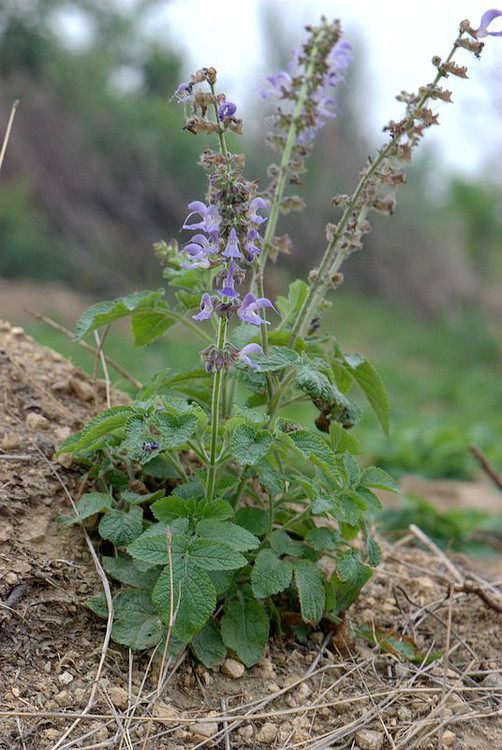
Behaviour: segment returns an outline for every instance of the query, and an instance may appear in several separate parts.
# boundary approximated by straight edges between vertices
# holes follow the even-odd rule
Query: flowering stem
[[[307,295],[299,312],[290,336],[289,345],[293,346],[297,339],[305,334],[309,327],[312,319],[316,314],[331,284],[331,280],[338,271],[346,258],[354,249],[343,240],[350,221],[355,230],[359,229],[363,223],[371,207],[369,201],[361,206],[360,199],[372,178],[378,180],[378,172],[382,166],[395,149],[405,131],[394,134],[386,145],[379,151],[378,155],[364,172],[354,192],[345,207],[344,211],[333,232],[318,269],[315,277],[312,281]],[[461,31],[444,63],[450,62],[458,46],[457,43],[464,32]],[[416,105],[416,110],[420,110],[431,96],[427,90]],[[435,87],[444,74],[439,69],[429,89]],[[357,221],[353,220],[357,213]]]
[[[212,393],[210,435],[210,448],[208,469],[206,485],[206,500],[209,502],[213,499],[216,480],[216,469],[218,460],[217,455],[218,435],[221,399],[224,369],[216,368],[214,372]],[[224,316],[219,318],[218,337],[217,347],[221,352],[226,342],[226,338],[228,323],[228,319]]]

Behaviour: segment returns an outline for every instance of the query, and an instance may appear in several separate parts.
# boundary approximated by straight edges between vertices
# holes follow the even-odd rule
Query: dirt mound
[[[500,590],[441,555],[406,546],[417,538],[393,547],[384,545],[384,561],[337,633],[317,632],[271,645],[258,665],[247,671],[237,662],[228,659],[221,668],[209,670],[195,663],[188,652],[163,665],[161,655],[135,654],[106,641],[105,626],[85,606],[86,598],[102,589],[99,567],[91,554],[85,531],[79,528],[63,529],[57,519],[81,490],[82,476],[75,468],[59,464],[53,453],[62,439],[104,405],[104,383],[94,384],[60,355],[38,345],[20,329],[0,325],[0,749],[55,750],[98,747],[173,750],[200,747],[241,748],[357,748],[364,750],[452,747],[458,750],[483,750],[502,746],[500,715],[502,688]],[[407,644],[410,659],[403,658],[403,644]],[[113,392],[113,404],[126,398]]]

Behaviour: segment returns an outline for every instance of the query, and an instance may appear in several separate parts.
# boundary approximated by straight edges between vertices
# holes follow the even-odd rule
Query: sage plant
[[[433,103],[451,101],[450,92],[440,85],[450,75],[467,78],[466,67],[452,60],[459,50],[481,55],[481,37],[502,35],[487,28],[500,11],[489,10],[476,31],[465,20],[446,59],[433,58],[435,77],[417,92],[398,95],[406,110],[401,120],[387,124],[388,140],[369,160],[352,195],[337,194],[331,204],[340,217],[326,227],[326,250],[306,281],[294,280],[285,294],[272,301],[265,288],[268,264],[289,248],[288,238],[276,235],[279,215],[304,206],[301,198],[286,191],[299,186],[317,131],[337,113],[336,91],[353,56],[338,21],[307,27],[306,41],[294,52],[288,69],[269,76],[261,95],[272,105],[269,144],[279,156],[268,170],[268,186],[245,177],[245,157],[229,147],[245,130],[236,104],[225,97],[213,67],[200,68],[172,96],[182,110],[187,137],[204,137],[200,163],[207,176],[207,191],[189,203],[182,228],[184,242],[158,243],[154,248],[176,303],[162,300],[164,290],[140,292],[89,307],[77,325],[77,339],[121,317],[130,316],[136,345],[144,346],[178,324],[200,338],[202,366],[182,373],[167,369],[151,376],[129,404],[105,409],[62,445],[60,451],[76,455],[95,487],[77,502],[77,517],[63,519],[69,525],[97,515],[99,534],[111,553],[103,556],[103,566],[116,583],[112,637],[118,642],[139,650],[160,645],[174,652],[188,645],[207,666],[221,662],[229,650],[250,667],[260,658],[269,636],[308,627],[336,627],[381,559],[372,531],[372,515],[381,508],[375,489],[397,490],[395,482],[383,470],[358,464],[359,442],[351,432],[362,414],[351,389],[365,395],[384,431],[388,431],[389,407],[383,384],[372,365],[360,354],[345,354],[332,334],[321,329],[326,294],[342,282],[341,267],[347,257],[362,247],[371,211],[393,213],[397,188],[405,182],[405,169],[428,127],[438,123]],[[307,426],[290,417],[289,407],[304,402]],[[106,601],[98,594],[89,604],[100,616],[109,616]]]

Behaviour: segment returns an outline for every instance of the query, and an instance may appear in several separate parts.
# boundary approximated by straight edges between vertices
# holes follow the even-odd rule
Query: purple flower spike
[[[222,254],[226,257],[231,258],[241,258],[242,254],[239,249],[238,242],[237,234],[235,229],[233,226],[229,233],[227,245],[225,249]]]
[[[239,318],[245,322],[251,323],[255,325],[261,325],[262,323],[269,324],[269,322],[259,317],[255,311],[260,308],[265,307],[273,307],[271,301],[266,298],[257,298],[252,293],[248,293],[244,298],[240,307],[237,312]]]
[[[251,343],[243,347],[238,354],[238,358],[243,360],[247,365],[253,368],[258,369],[260,366],[253,362],[247,355],[252,352],[258,352],[263,354],[263,349],[259,344],[255,343]]]
[[[286,71],[281,71],[278,73],[267,77],[267,80],[271,83],[272,87],[271,89],[261,91],[261,97],[266,98],[272,97],[279,98],[283,98],[285,94],[288,94],[290,90],[292,82],[291,76]]]
[[[204,293],[201,298],[200,307],[200,312],[192,317],[197,320],[203,320],[208,319],[211,315],[213,311],[213,302],[210,295],[208,293]]]
[[[476,32],[477,38],[483,38],[487,36],[502,36],[502,31],[493,32],[488,31],[488,27],[494,18],[502,16],[502,11],[497,9],[490,9],[483,14],[480,24],[480,28]]]
[[[224,287],[221,289],[221,293],[226,296],[231,297],[239,297],[239,293],[235,290],[234,285],[234,274],[236,267],[235,261],[231,261],[228,271],[227,276],[224,283]]]
[[[225,118],[233,116],[235,114],[237,107],[233,102],[227,101],[223,101],[218,109],[218,117],[222,123]]]
[[[262,217],[256,213],[258,210],[267,208],[267,203],[264,199],[260,197],[256,197],[251,201],[250,206],[250,220],[256,224],[260,224],[266,221],[266,217]]]

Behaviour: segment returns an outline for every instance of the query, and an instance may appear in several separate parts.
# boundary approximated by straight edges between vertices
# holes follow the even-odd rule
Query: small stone
[[[222,673],[229,677],[233,679],[240,679],[244,675],[245,671],[245,666],[241,663],[236,660],[229,658],[227,658],[222,665],[221,669]]]
[[[399,720],[403,722],[407,722],[411,720],[412,716],[412,714],[409,708],[405,706],[399,706],[397,710],[397,713]]]
[[[55,460],[64,468],[69,469],[71,468],[74,462],[74,454],[67,452],[65,452],[55,456]]]
[[[19,697],[21,693],[20,689],[16,687],[12,687],[11,690],[13,696],[17,698]]]
[[[9,523],[3,520],[0,520],[0,543],[6,542],[11,536],[13,528]]]
[[[57,729],[52,728],[48,728],[48,729],[43,730],[43,734],[46,739],[51,742],[51,743],[56,741],[60,738],[61,734],[59,730]]]
[[[74,677],[70,672],[66,671],[63,671],[58,677],[58,682],[63,685],[67,685],[71,683],[74,679]]]
[[[54,429],[54,436],[58,442],[59,443],[68,438],[71,434],[71,430],[69,427],[65,426],[63,427],[58,427]]]
[[[253,736],[254,732],[252,724],[248,724],[238,729],[238,732],[244,740],[251,740]]]
[[[374,730],[362,729],[355,733],[355,741],[362,750],[380,750],[383,744],[384,738],[384,734]]]
[[[22,446],[22,441],[20,436],[14,433],[6,433],[2,439],[1,443],[1,447],[6,451],[14,451],[19,450]]]
[[[91,384],[87,382],[74,377],[70,379],[70,384],[75,394],[80,401],[84,402],[88,402],[92,400],[94,395],[94,390]]]
[[[257,741],[266,745],[271,745],[275,740],[277,733],[277,726],[270,722],[266,722],[261,728],[258,732],[256,736]]]
[[[17,337],[21,337],[24,336],[25,332],[23,327],[19,326],[13,326],[11,329],[12,336],[13,335]]]
[[[442,735],[442,742],[445,747],[452,747],[454,744],[456,739],[456,735],[450,730],[445,730]]]
[[[6,573],[4,577],[4,581],[7,585],[12,586],[16,586],[19,582],[19,577],[16,573],[10,571],[10,572]]]
[[[92,730],[92,736],[95,743],[101,742],[105,742],[108,738],[109,734],[107,727],[101,722],[94,722],[89,725],[89,730]]]
[[[46,430],[50,428],[50,423],[48,419],[42,415],[35,412],[29,412],[25,419],[25,423],[28,429],[33,430]]]
[[[156,718],[166,720],[171,720],[176,723],[179,719],[179,715],[177,711],[173,707],[173,706],[160,701],[159,701],[154,704],[153,711],[153,716]]]
[[[275,683],[271,683],[267,685],[267,692],[274,694],[280,692],[280,687]]]
[[[44,671],[47,675],[48,674],[52,671],[52,665],[50,661],[47,661],[44,665]]]
[[[300,704],[304,702],[312,693],[311,688],[303,681],[295,692],[294,696],[296,701]]]
[[[486,675],[480,684],[482,687],[493,688],[498,690],[502,690],[502,673],[491,673]]]
[[[23,524],[22,530],[19,535],[19,540],[23,543],[35,543],[43,541],[46,536],[50,520],[48,515],[42,515],[30,519],[30,524]]]
[[[63,690],[54,696],[54,699],[60,707],[67,707],[72,705],[72,698],[71,693],[67,690]]]
[[[118,686],[114,686],[109,691],[109,697],[115,707],[122,709],[126,709],[129,704],[129,697],[128,692],[123,688]]]
[[[206,739],[211,737],[218,733],[218,726],[217,722],[196,722],[189,725],[188,730],[197,738],[201,738]]]

